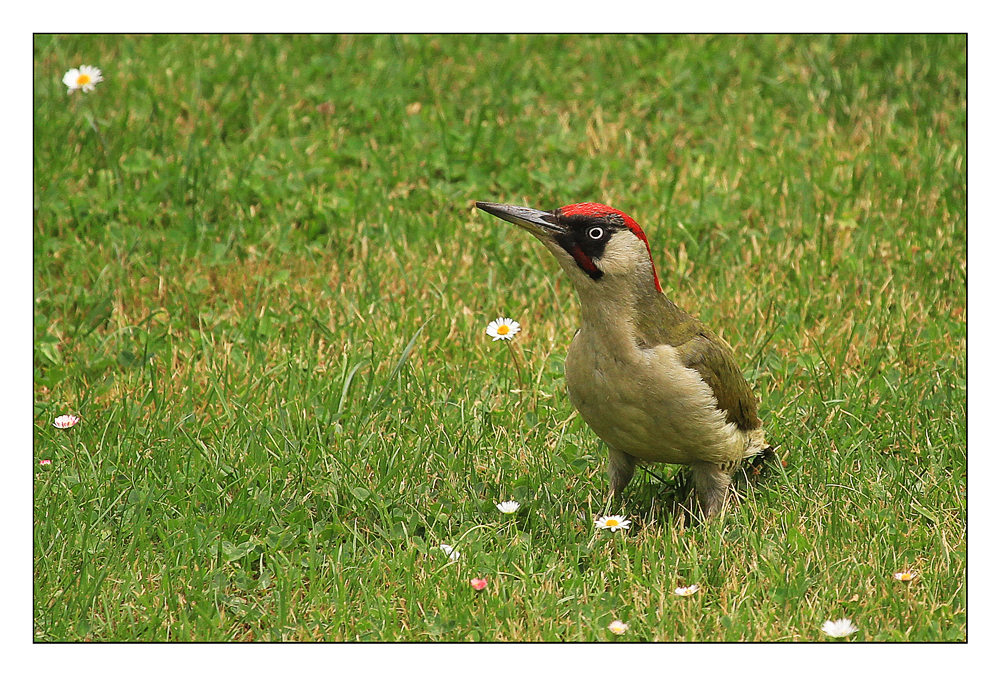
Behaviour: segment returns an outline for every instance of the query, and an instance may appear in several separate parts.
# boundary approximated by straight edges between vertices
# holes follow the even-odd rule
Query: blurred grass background
[[[855,641],[960,641],[966,636],[966,45],[964,36],[162,36],[37,36],[35,40],[34,344],[36,462],[34,520],[35,640],[232,640],[823,640],[822,621],[848,616],[861,628]],[[603,450],[564,395],[562,360],[577,322],[576,300],[555,263],[529,236],[474,211],[476,199],[550,208],[579,201],[606,202],[631,214],[648,233],[665,292],[728,339],[760,396],[768,437],[788,459],[717,522],[689,528],[675,521],[654,479],[636,481],[621,508],[635,522],[631,531],[594,537],[592,522],[604,495]],[[489,342],[484,327],[499,314],[519,320],[520,383],[506,345]],[[61,74],[83,62],[102,68],[105,79],[93,93],[67,96]],[[51,419],[68,411],[84,419],[72,430],[54,430]],[[493,504],[514,497],[524,505],[513,518],[498,514]],[[616,639],[605,628],[612,618],[629,622],[629,633]],[[675,585],[700,584],[694,598],[675,597]],[[491,587],[476,596],[467,580],[485,575]],[[436,546],[456,544],[463,556],[453,563]],[[891,578],[905,568],[920,572],[908,586]]]

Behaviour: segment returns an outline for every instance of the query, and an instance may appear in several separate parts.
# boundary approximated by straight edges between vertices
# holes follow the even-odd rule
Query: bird
[[[507,204],[476,201],[476,208],[527,230],[551,252],[570,279],[580,301],[580,325],[570,345],[564,364],[565,380],[571,404],[608,449],[609,500],[620,496],[634,475],[637,464],[660,463],[688,465],[702,516],[713,517],[725,507],[733,475],[746,458],[766,457],[773,448],[767,443],[754,392],[739,367],[731,347],[698,319],[675,305],[662,290],[646,234],[634,219],[618,209],[599,203],[577,203],[547,211]]]

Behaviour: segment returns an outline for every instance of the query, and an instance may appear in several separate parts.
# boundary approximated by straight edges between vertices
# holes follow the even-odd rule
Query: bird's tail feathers
[[[774,448],[765,440],[763,431],[760,427],[747,434],[747,446],[743,454],[743,459],[765,456],[769,459],[773,454]]]

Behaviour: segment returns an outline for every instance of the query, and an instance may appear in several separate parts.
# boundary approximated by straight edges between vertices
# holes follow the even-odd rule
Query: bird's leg
[[[725,504],[731,480],[731,472],[727,471],[730,467],[721,467],[717,464],[711,463],[698,463],[692,465],[692,475],[701,508],[706,518],[714,515],[720,511]]]
[[[636,464],[636,459],[632,456],[617,450],[613,448],[609,447],[608,472],[611,496],[615,497],[619,497],[631,480],[633,476]]]

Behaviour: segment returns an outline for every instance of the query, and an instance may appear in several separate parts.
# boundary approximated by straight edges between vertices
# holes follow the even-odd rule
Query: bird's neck
[[[650,313],[655,305],[664,302],[663,293],[656,289],[651,279],[646,283],[637,283],[633,280],[609,278],[605,277],[597,282],[587,279],[576,285],[581,305],[581,323],[585,331],[592,331],[603,336],[602,340],[611,344],[620,344],[624,347],[634,347],[642,341],[637,339],[637,327],[639,318]]]

